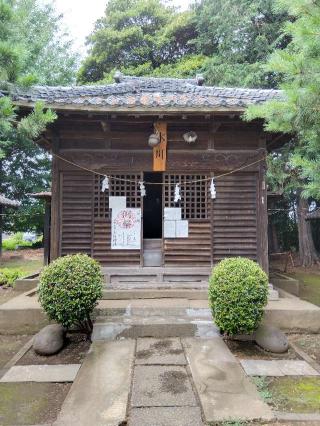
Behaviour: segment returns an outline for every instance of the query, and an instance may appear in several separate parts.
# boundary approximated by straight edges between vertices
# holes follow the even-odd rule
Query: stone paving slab
[[[57,420],[54,425],[57,426],[117,426],[126,420],[126,412],[130,388],[131,378],[135,348],[135,340],[121,340],[123,341],[103,342],[93,342],[90,351],[83,364],[65,400]]]
[[[247,375],[252,376],[319,376],[320,374],[306,362],[301,360],[247,360],[243,359],[239,361]]]
[[[201,412],[199,407],[152,407],[148,408],[133,408],[131,411],[128,426],[192,426],[203,426],[203,423],[201,419]]]
[[[264,419],[268,421],[274,418],[271,409],[261,399],[255,386],[246,376],[241,366],[220,337],[214,337],[210,339],[188,338],[182,340],[190,367],[195,385],[197,389],[202,408],[206,422],[220,422],[237,419],[246,420]]]
[[[16,366],[11,367],[4,375],[0,380],[0,383],[25,382],[44,382],[42,383],[51,382],[73,382],[80,368],[81,364],[67,364],[63,365],[38,365]]]
[[[144,364],[150,364],[157,365],[155,364],[165,365],[163,364],[172,365],[186,365],[186,361],[181,343],[178,338],[157,339],[151,338],[137,339],[137,344],[136,357],[135,364],[139,365]]]
[[[133,379],[133,384],[131,400],[132,407],[141,407],[190,406],[197,406],[197,404],[185,366],[143,366],[139,365],[135,367]]]

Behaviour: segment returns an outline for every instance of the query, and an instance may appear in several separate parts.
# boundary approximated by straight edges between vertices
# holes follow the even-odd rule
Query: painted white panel
[[[125,209],[126,207],[126,197],[124,196],[109,196],[109,208],[112,209]]]
[[[181,220],[181,208],[164,208],[164,220]]]
[[[175,238],[176,234],[176,229],[175,231],[176,225],[176,221],[170,220],[165,220],[164,223],[164,238]]]
[[[188,221],[186,220],[180,220],[176,221],[176,237],[179,238],[187,238],[188,236]]]

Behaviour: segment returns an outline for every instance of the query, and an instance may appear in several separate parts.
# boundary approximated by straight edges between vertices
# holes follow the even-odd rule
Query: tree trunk
[[[320,259],[318,254],[315,248],[312,236],[311,230],[311,226],[310,221],[306,220],[306,214],[308,213],[308,209],[309,205],[307,200],[302,198],[298,194],[297,201],[297,213],[298,225],[299,247],[299,252],[300,262],[303,267],[309,267],[315,264],[319,264]]]

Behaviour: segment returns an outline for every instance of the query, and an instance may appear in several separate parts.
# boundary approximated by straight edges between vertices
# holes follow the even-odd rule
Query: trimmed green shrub
[[[228,335],[252,333],[258,327],[263,315],[263,308],[267,304],[268,288],[268,277],[258,264],[250,259],[242,258],[230,258],[222,261],[214,268],[209,281],[209,301],[215,323],[220,329],[224,333]]]
[[[76,325],[89,334],[92,329],[92,324],[90,316],[94,308],[97,304],[97,300],[102,297],[102,276],[99,263],[88,256],[83,254],[77,254],[59,258],[46,267],[45,267],[40,276],[40,281],[38,289],[40,303],[50,319],[53,320],[67,328]]]
[[[17,279],[21,277],[22,277],[23,273],[21,269],[17,268],[4,268],[0,269],[0,286],[4,286],[4,287],[8,286],[12,286],[16,280]]]

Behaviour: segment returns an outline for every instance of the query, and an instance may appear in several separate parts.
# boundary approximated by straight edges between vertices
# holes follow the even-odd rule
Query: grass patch
[[[0,268],[0,286],[6,287],[13,286],[14,282],[23,275],[23,271],[19,268]]]
[[[320,275],[316,274],[300,272],[296,272],[289,275],[292,277],[300,281],[300,291],[299,295],[301,298],[319,306],[320,306]]]
[[[262,377],[253,379],[263,400],[278,410],[285,412],[308,413],[320,413],[320,377],[289,377],[266,378]]]
[[[55,421],[62,404],[72,384],[60,383],[0,383],[0,424],[4,426],[15,425],[29,425],[36,424],[51,423]]]
[[[264,402],[271,404],[273,401],[273,396],[268,387],[269,383],[269,379],[268,379],[265,377],[252,377],[252,379],[257,388],[260,395]]]
[[[297,335],[293,335],[289,337],[291,341],[301,348],[304,351],[313,359],[317,362],[320,363],[320,334],[300,335],[301,334]]]
[[[40,259],[8,259],[1,261],[0,262],[0,269],[1,269],[5,268],[10,270],[15,269],[16,269],[20,270],[22,275],[20,276],[26,276],[36,272],[40,270],[43,266],[43,262],[42,258],[38,258]]]

